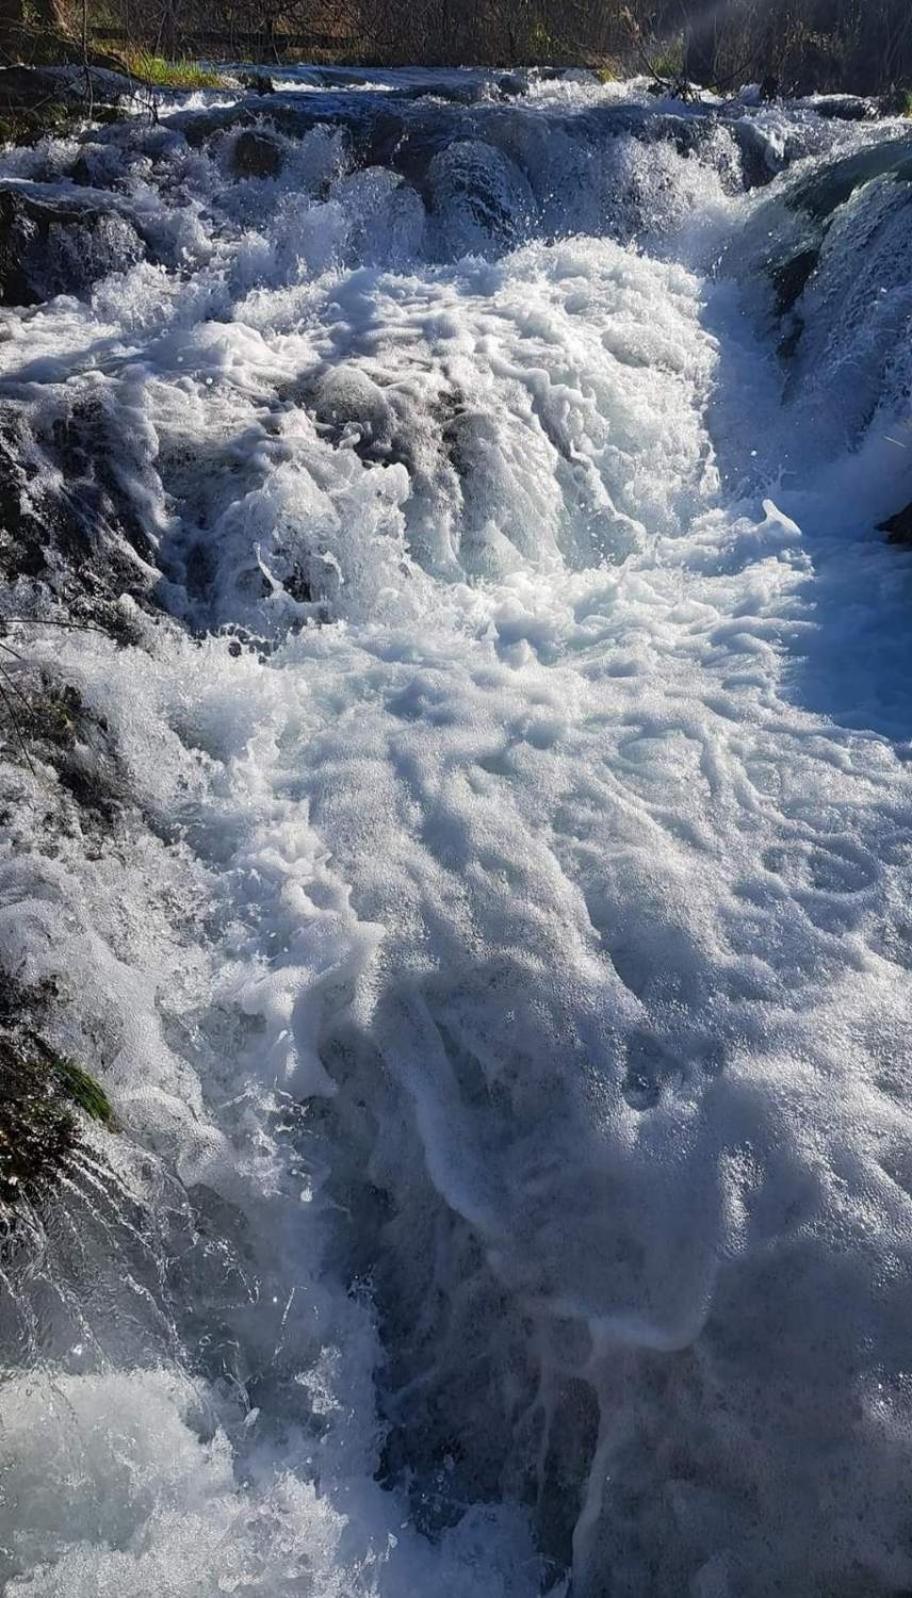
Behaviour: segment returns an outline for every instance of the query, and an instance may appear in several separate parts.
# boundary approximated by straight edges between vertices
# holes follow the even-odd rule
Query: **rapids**
[[[89,631],[10,621],[19,688],[66,683],[85,710],[81,787],[7,734],[0,779],[0,965],[15,982],[54,993],[55,1040],[104,1080],[119,1130],[89,1129],[52,1202],[13,1231],[0,1252],[0,1585],[9,1598],[534,1598],[864,1598],[912,1590],[912,773],[912,564],[874,526],[912,500],[912,136],[903,122],[839,122],[818,105],[681,107],[581,76],[301,71],[268,95],[209,93],[0,159],[24,268],[0,315],[0,458],[5,528],[42,559],[4,565],[3,616],[88,620]]]

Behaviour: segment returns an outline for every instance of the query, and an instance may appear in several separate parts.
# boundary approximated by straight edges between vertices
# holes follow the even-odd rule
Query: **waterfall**
[[[279,73],[272,94],[206,90],[118,122],[0,154],[0,548],[4,738],[0,771],[0,1022],[92,1072],[111,1101],[112,1127],[85,1118],[46,1193],[7,1210],[0,1239],[0,1587],[12,1598],[535,1598],[865,1598],[912,1589],[909,1321],[912,1267],[910,564],[875,528],[912,499],[912,136],[902,120],[839,120],[821,102],[676,104],[583,74],[299,70]]]

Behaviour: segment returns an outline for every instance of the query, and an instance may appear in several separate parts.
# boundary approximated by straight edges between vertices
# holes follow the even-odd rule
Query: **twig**
[[[83,623],[70,620],[61,620],[15,616],[0,616],[0,630],[4,626],[10,624],[48,626],[87,632],[95,632],[102,636],[108,636],[105,630],[92,623]],[[4,645],[0,641],[0,647],[10,647]]]
[[[674,97],[685,99],[689,98],[689,86],[684,78],[677,82],[659,73],[650,58],[643,43],[641,27],[628,6],[624,6],[620,14],[621,20],[625,23],[639,59],[653,82],[669,90]]]
[[[7,710],[15,734],[26,762],[32,774],[38,776],[17,717],[16,712],[7,692],[7,687],[12,689],[22,700],[31,715],[31,707],[13,680],[8,671],[0,661],[0,697]]]

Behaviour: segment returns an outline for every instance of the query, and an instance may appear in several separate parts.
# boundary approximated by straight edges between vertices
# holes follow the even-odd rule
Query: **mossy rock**
[[[107,719],[85,705],[77,687],[55,680],[42,671],[40,683],[21,679],[13,681],[4,674],[2,649],[3,637],[0,633],[0,748],[8,758],[27,764],[35,773],[37,761],[54,769],[60,790],[76,805],[84,835],[87,829],[98,836],[110,833],[129,802],[129,791]]]
[[[59,750],[71,751],[75,746],[83,712],[81,696],[72,685],[46,682],[43,692],[33,692],[24,696],[26,708],[21,714],[20,727],[28,740],[44,740]]]
[[[78,1112],[108,1128],[114,1129],[113,1109],[102,1087],[90,1074],[52,1048],[38,1035],[28,1031],[0,1037],[0,1219],[7,1220],[13,1207],[23,1202],[37,1202],[48,1192],[78,1146],[80,1139]]]
[[[0,1040],[0,1212],[12,1205],[38,1198],[65,1164],[75,1145],[77,1136],[76,1123],[53,1075],[42,1062],[7,1039]]]

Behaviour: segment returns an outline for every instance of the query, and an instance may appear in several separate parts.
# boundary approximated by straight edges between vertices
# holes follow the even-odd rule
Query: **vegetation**
[[[45,1057],[50,1059],[50,1067],[62,1096],[69,1102],[76,1106],[90,1119],[100,1123],[111,1129],[114,1123],[113,1112],[108,1098],[100,1084],[87,1072],[66,1058],[52,1053],[45,1048]]]
[[[15,1208],[23,1202],[36,1203],[52,1187],[80,1142],[79,1114],[110,1129],[115,1125],[111,1105],[102,1087],[89,1073],[53,1048],[35,1027],[52,996],[43,989],[25,989],[2,973],[3,990],[0,1004],[0,1236],[10,1226]]]
[[[668,40],[660,40],[657,49],[648,49],[644,53],[649,66],[651,75],[660,81],[680,82],[686,78],[684,38],[681,34]]]
[[[665,0],[659,26],[681,26],[685,47],[685,71],[698,82],[714,82],[723,87],[749,78],[774,80],[785,89],[803,91],[851,90],[861,92],[887,92],[912,82],[912,32],[908,0],[733,0],[719,8],[696,7],[687,0]]]
[[[909,0],[726,0],[720,5],[701,0],[0,0],[0,58],[31,61],[80,59],[106,45],[111,66],[117,55],[135,76],[158,86],[188,89],[220,86],[216,75],[192,64],[194,57],[275,60],[288,51],[316,58],[506,65],[524,63],[579,64],[645,71],[674,84],[688,80],[725,89],[752,78],[788,92],[847,90],[901,95],[912,86],[912,28]]]
[[[39,104],[0,104],[0,144],[32,145],[47,135],[63,137],[76,126],[86,120],[84,108],[76,104],[68,104],[52,100]],[[104,113],[107,108],[96,108],[96,115],[100,109]]]
[[[221,75],[190,60],[170,60],[143,50],[128,49],[122,52],[122,60],[130,75],[153,87],[178,91],[189,91],[203,89],[216,89],[223,86],[225,80]]]

